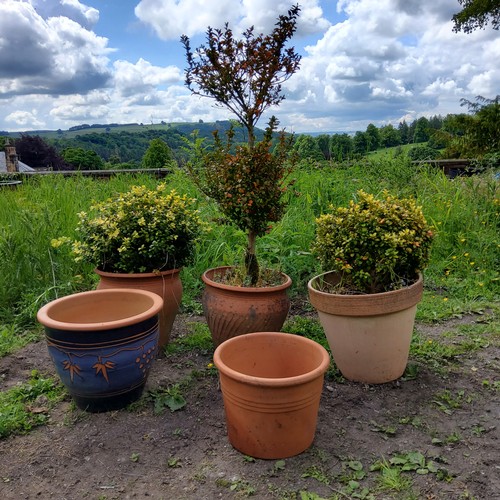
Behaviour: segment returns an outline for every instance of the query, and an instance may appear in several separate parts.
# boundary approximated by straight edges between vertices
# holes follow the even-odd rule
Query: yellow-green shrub
[[[324,270],[338,272],[341,278],[341,286],[349,290],[365,293],[376,293],[390,290],[412,282],[429,262],[431,244],[434,236],[433,229],[427,222],[420,207],[410,198],[399,199],[384,191],[383,200],[361,190],[357,194],[357,201],[351,201],[348,207],[331,207],[331,213],[324,214],[316,219],[316,235],[311,249],[319,259]]]
[[[154,189],[148,189],[144,186],[132,186],[128,192],[92,205],[89,212],[80,212],[77,228],[80,238],[72,242],[72,250],[76,261],[85,261],[93,264],[101,270],[112,272],[136,273],[162,271],[180,267],[188,263],[194,251],[194,243],[205,226],[194,206],[195,200],[178,194],[175,190],[165,194],[166,185],[162,182]],[[52,242],[53,246],[57,246],[66,239],[60,238]]]

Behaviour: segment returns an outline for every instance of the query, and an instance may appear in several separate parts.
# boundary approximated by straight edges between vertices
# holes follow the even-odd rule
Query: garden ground
[[[67,396],[53,406],[41,395],[28,410],[48,415],[47,423],[24,434],[0,439],[0,498],[5,499],[116,499],[141,498],[188,500],[253,497],[260,499],[376,498],[419,499],[491,499],[500,497],[500,435],[499,431],[500,357],[498,312],[487,311],[481,315],[469,315],[432,325],[416,324],[417,343],[413,348],[408,371],[403,378],[393,383],[375,386],[347,382],[330,370],[325,380],[314,444],[300,456],[279,460],[258,460],[247,457],[232,448],[226,436],[222,399],[215,369],[211,366],[212,351],[205,341],[197,344],[187,342],[188,334],[200,331],[205,324],[202,317],[179,315],[174,326],[171,352],[159,357],[154,365],[143,398],[124,410],[100,414],[90,414],[76,409]],[[38,341],[0,360],[0,389],[5,390],[29,379],[34,369],[44,376],[55,376],[43,341]],[[315,317],[295,306],[291,317]]]

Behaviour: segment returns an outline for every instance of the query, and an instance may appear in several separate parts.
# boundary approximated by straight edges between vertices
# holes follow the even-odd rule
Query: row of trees
[[[302,158],[312,158],[318,160],[332,160],[341,161],[366,154],[377,149],[403,145],[424,143],[436,152],[435,157],[439,154],[444,158],[460,158],[481,157],[485,155],[500,152],[500,96],[490,100],[479,95],[474,102],[463,99],[460,104],[469,108],[469,114],[450,114],[444,117],[437,115],[429,118],[421,117],[409,124],[405,121],[401,122],[397,128],[389,124],[378,128],[370,123],[364,132],[359,130],[353,135],[346,134],[322,135],[314,137],[307,135],[298,136],[294,147]]]
[[[416,144],[429,141],[436,130],[441,130],[449,117],[434,116],[429,119],[422,117],[408,125],[406,121],[401,122],[397,128],[390,124],[379,128],[372,124],[368,125],[365,131],[357,131],[353,136],[347,133],[330,135],[324,134],[314,137],[307,135],[302,135],[297,138],[295,148],[301,157],[310,157],[320,160],[324,159],[340,161],[354,157],[361,156],[377,149],[409,144]]]
[[[119,168],[141,168],[155,169],[169,167],[175,160],[172,150],[163,140],[158,138],[151,140],[140,162],[120,162],[119,156],[112,157],[106,162],[92,149],[80,147],[68,147],[59,152],[56,148],[39,136],[23,135],[14,142],[19,159],[30,167],[41,170],[95,170]],[[0,150],[4,149],[6,137],[0,137]]]
[[[175,161],[171,148],[161,139],[152,139],[140,162],[128,162],[122,163],[116,155],[105,162],[93,149],[78,147],[68,147],[59,152],[56,148],[38,135],[33,136],[24,134],[14,141],[18,158],[24,163],[33,168],[40,170],[95,170],[119,168],[149,168],[154,169],[167,167]],[[0,136],[0,150],[4,149],[8,137]]]

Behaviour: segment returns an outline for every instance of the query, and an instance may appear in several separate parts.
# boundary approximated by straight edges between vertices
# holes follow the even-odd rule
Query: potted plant
[[[79,220],[76,230],[79,235],[78,239],[72,241],[67,238],[60,238],[52,243],[56,246],[66,241],[70,241],[75,260],[89,262],[96,266],[95,271],[100,277],[98,289],[131,287],[155,292],[163,298],[164,304],[160,317],[160,348],[167,344],[173,323],[182,298],[182,284],[179,277],[180,268],[188,263],[193,254],[195,242],[203,229],[204,224],[194,206],[195,200],[179,194],[174,190],[167,192],[165,183],[161,183],[154,189],[148,189],[144,186],[132,186],[130,190],[101,202],[93,203],[88,212],[78,213]]]
[[[199,189],[215,201],[224,215],[248,235],[242,280],[236,280],[237,266],[211,269],[204,273],[203,280],[206,286],[203,296],[204,313],[216,345],[231,336],[258,331],[279,331],[288,313],[289,301],[286,290],[291,284],[290,277],[278,272],[270,286],[261,287],[265,271],[260,269],[256,253],[256,239],[269,230],[269,224],[279,221],[284,211],[283,194],[288,186],[290,140],[282,133],[276,150],[272,151],[274,133],[279,123],[273,115],[261,141],[256,140],[255,126],[265,110],[283,101],[282,85],[299,67],[300,57],[293,49],[285,46],[295,31],[300,8],[296,6],[280,17],[270,35],[255,35],[253,26],[245,31],[241,40],[235,38],[226,22],[224,30],[207,28],[207,43],[192,51],[188,36],[182,36],[181,41],[185,47],[188,66],[186,70],[186,86],[195,94],[212,98],[216,103],[235,114],[239,123],[246,131],[247,140],[246,144],[233,145],[233,130],[229,131],[225,142],[215,134],[215,143],[212,149],[195,148],[195,157],[188,168]],[[275,300],[275,306],[269,306],[265,295]],[[242,295],[241,308],[233,294]],[[265,310],[272,315],[263,315]]]
[[[320,216],[316,221],[316,236],[312,248],[326,272],[310,280],[308,284],[309,297],[312,305],[317,309],[331,349],[333,358],[343,375],[350,380],[368,383],[382,383],[397,379],[403,374],[407,363],[417,304],[421,299],[423,291],[422,272],[429,262],[431,245],[434,235],[433,229],[427,222],[420,207],[410,198],[398,198],[385,191],[380,199],[361,190],[347,207],[331,207],[331,212]]]

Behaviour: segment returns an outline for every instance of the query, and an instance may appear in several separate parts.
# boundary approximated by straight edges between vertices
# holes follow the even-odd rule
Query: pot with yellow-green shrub
[[[77,228],[78,238],[74,240],[64,237],[53,241],[53,246],[59,246],[63,243],[70,243],[75,260],[93,264],[100,279],[97,289],[129,288],[146,290],[160,295],[163,300],[163,307],[160,313],[160,349],[168,343],[172,326],[181,302],[183,289],[179,274],[182,267],[189,262],[194,253],[195,243],[205,227],[195,206],[195,200],[179,194],[174,190],[168,192],[165,183],[160,183],[153,189],[137,185],[104,201],[93,203],[87,212],[80,212]]]
[[[420,207],[413,198],[398,198],[385,191],[378,197],[360,190],[347,207],[332,207],[331,212],[316,218],[316,234],[312,249],[325,271],[308,282],[309,300],[318,312],[319,318],[327,337],[334,361],[345,378],[358,382],[377,384],[395,380],[403,374],[407,364],[417,305],[423,294],[423,271],[429,262],[434,230],[427,222]]]

